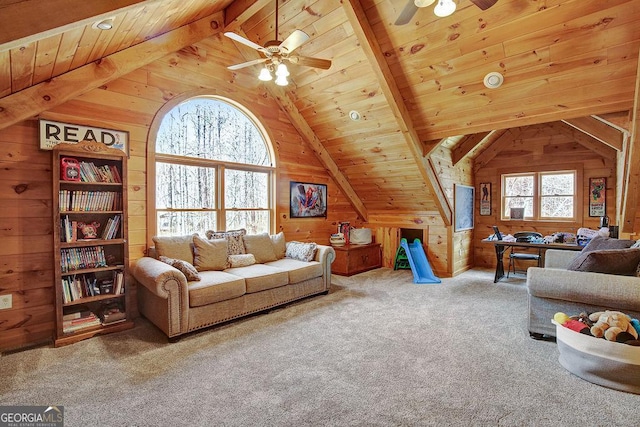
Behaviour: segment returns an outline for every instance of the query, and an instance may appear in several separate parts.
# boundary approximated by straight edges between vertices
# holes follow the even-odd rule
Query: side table
[[[370,243],[372,244],[358,245],[353,244],[342,246],[334,246],[336,257],[331,266],[332,273],[339,275],[349,276],[381,267],[381,245],[378,243]]]

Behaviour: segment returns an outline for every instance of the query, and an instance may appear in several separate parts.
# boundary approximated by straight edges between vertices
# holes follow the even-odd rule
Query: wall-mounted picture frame
[[[521,207],[512,207],[514,208],[510,208],[510,219],[513,220],[523,220],[524,218],[524,214],[525,208]]]
[[[94,141],[103,144],[108,147],[121,150],[129,156],[129,132],[92,126],[82,125],[53,121],[39,118],[40,150],[52,150],[53,147],[61,143],[76,144],[82,141]]]
[[[472,229],[474,228],[474,197],[475,187],[463,185],[458,184],[454,184],[454,231],[460,231]]]
[[[601,177],[599,178],[589,178],[589,217],[601,217],[606,216],[606,177]]]
[[[290,183],[290,218],[308,218],[327,217],[327,184],[307,183],[292,181]]]
[[[491,182],[480,183],[480,216],[487,216],[491,215]]]

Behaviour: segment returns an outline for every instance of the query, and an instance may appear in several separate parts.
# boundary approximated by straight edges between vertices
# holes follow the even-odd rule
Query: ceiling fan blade
[[[304,32],[297,29],[287,37],[279,46],[280,49],[285,49],[286,53],[290,53],[299,47],[303,44],[309,39],[309,35]]]
[[[498,1],[496,0],[470,0],[478,7],[483,10],[486,10],[494,5]]]
[[[236,70],[254,65],[265,62],[269,59],[267,58],[260,58],[262,59],[258,59],[238,64],[226,67],[230,70]]]
[[[397,19],[394,23],[394,25],[404,25],[410,22],[413,17],[419,8],[415,5],[414,0],[408,0],[406,5],[401,12]]]
[[[318,58],[299,56],[294,56],[286,58],[291,62],[300,65],[318,68],[326,70],[330,68],[332,63],[331,60],[329,60]]]
[[[232,32],[225,32],[224,35],[238,42],[257,50],[263,50],[263,47],[239,35]]]

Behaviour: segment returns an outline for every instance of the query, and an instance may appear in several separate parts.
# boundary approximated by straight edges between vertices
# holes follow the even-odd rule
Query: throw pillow
[[[185,275],[187,281],[200,281],[201,279],[195,267],[191,264],[183,260],[177,259],[169,258],[165,256],[160,256],[159,260],[177,269]]]
[[[616,239],[599,235],[593,238],[592,238],[590,242],[582,249],[582,253],[590,252],[595,250],[616,249],[623,249],[630,248],[635,242],[634,240]]]
[[[237,254],[242,254],[246,253],[243,242],[243,238],[246,234],[246,229],[239,229],[241,230],[219,231],[212,231],[210,230],[206,232],[206,237],[209,239],[226,239],[228,243],[228,255]]]
[[[276,257],[277,259],[281,259],[285,257],[286,253],[286,242],[285,237],[283,231],[278,233],[270,236]]]
[[[216,239],[210,240],[204,239],[196,235],[193,237],[194,245],[194,265],[198,271],[217,270],[223,270],[228,268],[227,251],[227,239]]]
[[[193,238],[198,234],[190,234],[192,235],[178,236],[156,236],[152,239],[155,245],[157,255],[175,259],[179,259],[193,264],[194,260],[193,255]]]
[[[273,245],[268,233],[262,233],[260,234],[243,236],[243,240],[246,252],[254,255],[256,263],[263,263],[277,260]]]
[[[252,265],[256,263],[256,260],[253,254],[239,254],[237,255],[229,255],[228,257],[231,268],[243,267]]]
[[[286,247],[286,257],[303,261],[307,262],[311,261],[315,258],[315,254],[317,249],[317,243],[307,243],[297,242],[293,241],[288,243]]]
[[[582,253],[574,259],[567,268],[568,270],[593,272],[618,275],[635,276],[637,268],[640,261],[640,249],[605,249]]]

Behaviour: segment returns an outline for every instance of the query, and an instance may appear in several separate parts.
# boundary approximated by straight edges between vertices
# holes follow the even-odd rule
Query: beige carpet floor
[[[0,356],[0,405],[64,405],[66,426],[555,426],[639,426],[639,396],[599,387],[574,376],[559,365],[556,343],[529,339],[526,324],[527,303],[524,279],[512,279],[494,285],[492,271],[470,271],[436,285],[413,285],[411,272],[381,269],[346,278],[334,275],[331,293],[187,336],[173,345],[152,325],[141,318],[133,330],[87,340],[61,349],[45,346]]]

